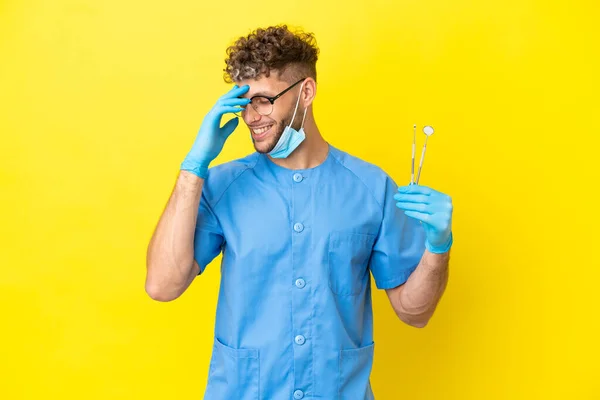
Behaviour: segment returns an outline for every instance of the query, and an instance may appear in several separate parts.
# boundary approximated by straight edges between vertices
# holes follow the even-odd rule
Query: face
[[[273,149],[282,135],[285,128],[290,122],[292,118],[300,92],[301,83],[300,83],[285,93],[274,102],[272,112],[266,116],[258,114],[250,104],[241,114],[250,131],[254,146],[256,151],[260,153],[268,153]],[[238,83],[238,86],[249,85],[249,90],[243,97],[250,98],[256,95],[275,96],[290,86],[289,82],[280,80],[277,74],[271,74],[268,78],[263,76],[256,80],[244,80]],[[304,111],[301,102],[298,106],[294,123],[292,127],[296,128],[301,123]]]

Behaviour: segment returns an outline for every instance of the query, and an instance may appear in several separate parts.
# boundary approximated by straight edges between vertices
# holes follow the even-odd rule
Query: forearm
[[[194,259],[194,251],[193,247],[195,227],[204,180],[186,171],[180,171],[175,187],[159,220],[148,247],[147,254],[147,265],[146,290],[153,299],[166,301],[171,300],[179,296],[189,285],[198,271]]]
[[[444,292],[448,281],[449,271],[449,253],[437,254],[431,253],[426,250],[423,255],[419,264],[404,285],[399,290],[395,308],[398,315],[404,322],[416,327],[424,327],[432,316],[438,303]]]

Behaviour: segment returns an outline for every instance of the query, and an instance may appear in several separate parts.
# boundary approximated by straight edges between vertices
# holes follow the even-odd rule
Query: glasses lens
[[[267,115],[271,114],[273,106],[270,101],[266,98],[262,97],[254,97],[252,100],[251,104],[258,114],[263,115]]]
[[[233,113],[236,117],[241,118],[243,117],[244,113],[246,110],[248,106],[244,106],[246,107],[241,108],[236,112]]]

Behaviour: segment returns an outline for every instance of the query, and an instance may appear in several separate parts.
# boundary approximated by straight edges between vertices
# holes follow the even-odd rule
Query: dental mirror
[[[429,126],[425,126],[423,129],[424,134],[426,135],[426,139],[423,147],[419,166],[417,178],[416,182],[418,185],[420,176],[426,150],[427,142],[428,138],[434,133],[434,131],[433,127]]]

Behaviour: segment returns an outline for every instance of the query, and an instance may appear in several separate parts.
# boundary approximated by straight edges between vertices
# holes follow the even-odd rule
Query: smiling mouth
[[[266,134],[270,132],[270,131],[273,126],[273,124],[259,128],[251,129],[252,133],[255,138],[261,138],[265,136],[266,136]]]

